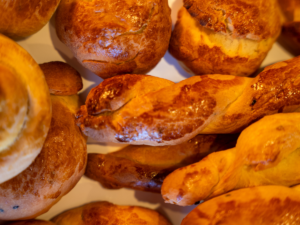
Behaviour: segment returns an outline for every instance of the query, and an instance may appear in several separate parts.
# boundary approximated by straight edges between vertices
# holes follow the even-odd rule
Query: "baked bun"
[[[300,70],[300,56],[292,59],[266,67],[257,77],[253,78],[225,75],[214,75],[194,76],[173,85],[160,78],[143,75],[124,75],[111,78],[101,83],[89,93],[86,102],[76,114],[76,122],[85,134],[101,142],[112,142],[132,144],[143,144],[155,146],[179,144],[189,140],[199,134],[237,133],[253,122],[267,115],[282,112],[300,111],[300,84],[299,80]],[[145,80],[149,85],[147,91],[137,91]],[[133,92],[130,96],[130,88]],[[152,85],[154,91],[150,90]]]
[[[261,224],[265,225],[284,224],[299,224],[300,198],[300,193],[299,186],[292,188],[277,186],[264,186],[262,187],[248,188],[235,191],[228,193],[205,202],[201,204],[191,211],[182,221],[181,225],[216,225],[220,224],[225,225],[237,225],[241,224],[246,225]]]
[[[115,205],[111,203],[107,202],[93,202],[74,209],[68,210],[50,220],[58,225],[77,225],[100,224],[112,225],[114,224],[147,225],[172,225],[169,221],[156,211],[142,207],[134,206],[123,206]]]
[[[26,51],[13,41],[6,37],[0,34],[0,56],[1,60],[0,65],[0,152],[0,184],[12,178],[27,168],[33,161],[40,152],[43,146],[48,131],[50,126],[51,114],[51,104],[49,91],[43,73],[38,65],[34,60]]]
[[[89,153],[85,175],[90,178],[100,182],[104,187],[114,189],[125,187],[145,191],[156,192],[160,193],[163,180],[169,173],[178,168],[197,162],[209,154],[215,151],[227,149],[235,146],[237,135],[197,135],[197,136],[188,141],[178,145],[168,146],[148,146],[144,145],[138,146],[130,145],[118,151],[107,154],[103,154]]]
[[[12,38],[23,38],[32,35],[38,31],[48,22],[55,11],[60,1],[60,0],[7,0],[3,1],[0,1],[0,33],[8,36]]]
[[[167,0],[156,0],[126,1],[108,0],[104,1],[96,0],[87,1],[75,0],[62,0],[57,12],[56,19],[56,29],[59,39],[70,48],[74,55],[82,65],[104,79],[118,74],[133,73],[146,73],[154,67],[164,55],[168,48],[171,31],[171,23],[170,10]]]
[[[271,185],[292,186],[300,183],[300,171],[298,170],[300,157],[299,151],[300,147],[300,113],[287,113],[267,116],[243,130],[239,137],[235,148],[210,154],[199,162],[176,170],[167,176],[164,181],[162,187],[162,195],[166,202],[183,206],[191,205],[202,200],[206,200],[233,190],[238,189],[257,186]]]
[[[280,14],[276,0],[241,0],[225,1],[203,0],[184,0],[184,6],[179,11],[177,21],[171,37],[169,50],[172,55],[182,63],[184,68],[189,72],[196,75],[209,74],[227,74],[241,76],[248,76],[257,70],[275,41],[281,31]]]
[[[49,210],[53,204],[60,200],[62,196],[69,192],[79,180],[84,173],[85,169],[87,156],[86,141],[80,130],[76,125],[74,115],[80,104],[78,95],[64,96],[57,96],[51,95],[52,109],[52,115],[51,126],[41,152],[32,164],[24,171],[10,180],[0,184],[0,220],[8,220],[31,219]],[[60,75],[63,76],[63,70]]]

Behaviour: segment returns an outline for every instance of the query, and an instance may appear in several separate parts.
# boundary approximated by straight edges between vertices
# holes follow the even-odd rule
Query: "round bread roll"
[[[68,210],[50,220],[58,225],[77,225],[100,224],[112,225],[114,224],[147,225],[172,225],[169,221],[156,211],[142,207],[134,206],[123,206],[115,205],[111,203],[107,202],[93,202],[74,209]]]
[[[12,178],[24,170],[30,165],[40,152],[42,148],[50,126],[51,114],[51,103],[49,91],[42,71],[39,66],[34,60],[26,51],[13,41],[6,37],[0,34],[0,56],[1,60],[0,65],[0,153],[0,184]]]
[[[56,29],[59,39],[69,47],[75,56],[82,65],[104,79],[118,74],[131,73],[135,73],[142,74],[146,73],[156,65],[164,55],[168,48],[171,31],[171,23],[170,10],[167,0],[144,0],[138,1],[130,0],[126,1],[108,0],[107,1],[99,0],[84,1],[78,0],[62,0],[57,12],[56,19]]]
[[[34,218],[47,211],[57,202],[74,187],[84,173],[87,159],[86,139],[76,125],[74,115],[80,104],[78,95],[64,96],[57,96],[51,95],[52,107],[52,117],[50,129],[41,152],[32,164],[24,171],[10,180],[0,184],[0,220],[12,220],[29,219]]]
[[[60,1],[60,0],[7,0],[3,1],[0,1],[0,33],[8,36],[12,38],[23,38],[32,35],[38,31],[48,22],[55,11]]]
[[[280,14],[276,0],[238,0],[228,1],[202,0],[184,0],[184,7],[179,10],[178,17],[170,42],[169,51],[183,66],[188,72],[198,75],[207,74],[228,74],[242,76],[248,76],[257,70],[281,31]]]

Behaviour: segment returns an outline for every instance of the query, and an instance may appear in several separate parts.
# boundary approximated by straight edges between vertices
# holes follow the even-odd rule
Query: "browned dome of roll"
[[[184,0],[184,6],[179,10],[178,17],[170,42],[170,53],[183,64],[184,68],[189,72],[199,75],[204,74],[228,74],[242,76],[248,76],[257,70],[280,33],[281,27],[279,7],[276,0],[228,0],[224,1],[210,0]]]
[[[23,38],[32,35],[38,31],[48,22],[55,11],[60,1],[61,0],[8,0],[4,1],[0,1],[0,33],[4,34],[12,38]]]
[[[169,41],[171,33],[171,23],[170,10],[167,0],[143,0],[139,1],[129,0],[125,1],[109,0],[105,1],[95,0],[88,1],[72,0],[71,1],[63,0],[58,9],[56,19],[56,28],[57,34],[61,41],[67,45],[81,64],[96,74],[104,79],[118,74],[131,73],[137,73],[142,74],[147,72],[153,68],[160,60],[168,49]]]

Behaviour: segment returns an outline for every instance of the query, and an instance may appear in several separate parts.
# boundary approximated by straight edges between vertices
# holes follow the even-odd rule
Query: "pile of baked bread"
[[[46,212],[74,187],[84,175],[110,189],[129,188],[142,191],[160,193],[165,202],[182,206],[197,205],[182,221],[181,225],[220,224],[300,224],[300,172],[299,162],[300,156],[300,56],[268,66],[261,70],[260,66],[277,39],[284,46],[292,46],[294,54],[300,50],[300,2],[296,0],[184,0],[172,32],[171,11],[168,0],[91,0],[87,1],[75,0],[7,0],[0,3],[0,224],[55,224],[59,225],[76,224],[126,224],[169,225],[171,220],[154,210],[132,205],[123,206],[104,201],[90,203],[65,211],[48,221],[34,219]],[[58,38],[70,49],[78,63],[105,80],[90,91],[83,104],[78,94],[83,88],[82,76],[75,69],[66,63],[57,61],[38,64],[17,42],[39,31],[55,13],[55,28]],[[192,76],[177,83],[159,77],[145,75],[158,64],[168,50]],[[128,145],[120,150],[107,154],[87,153],[87,138],[102,142],[112,142]]]

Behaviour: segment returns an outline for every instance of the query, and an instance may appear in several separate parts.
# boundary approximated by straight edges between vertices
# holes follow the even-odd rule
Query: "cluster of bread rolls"
[[[36,32],[45,25],[58,7],[55,19],[55,28],[57,36],[71,51],[80,64],[105,80],[90,91],[84,106],[80,103],[78,93],[83,87],[81,76],[76,70],[62,62],[54,62],[38,65],[27,52],[7,37],[0,34],[0,221],[25,220],[8,224],[29,224],[125,224],[170,225],[169,221],[156,211],[136,206],[118,206],[108,202],[94,202],[67,211],[55,217],[51,221],[33,220],[38,216],[46,212],[76,185],[83,175],[98,181],[106,188],[116,189],[124,187],[143,191],[160,192],[165,202],[183,206],[191,205],[204,201],[183,220],[181,224],[247,224],[299,223],[299,187],[289,188],[300,183],[300,174],[297,170],[300,140],[300,79],[300,56],[268,66],[254,78],[246,78],[257,70],[279,35],[284,20],[283,35],[292,36],[295,44],[299,44],[298,36],[299,2],[295,0],[284,1],[278,0],[184,0],[172,36],[170,10],[167,0],[111,0],[105,1],[95,0],[13,1],[0,1],[0,32],[15,39],[24,38]],[[170,53],[192,74],[201,75],[188,78],[178,83],[145,74],[155,67],[169,48]],[[119,151],[107,154],[87,154],[86,135],[100,142],[110,142],[132,144]],[[276,214],[272,219],[266,208]]]

